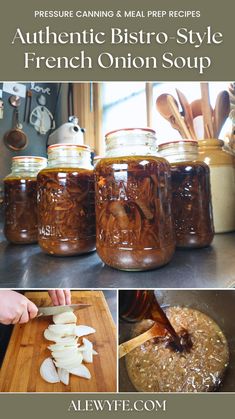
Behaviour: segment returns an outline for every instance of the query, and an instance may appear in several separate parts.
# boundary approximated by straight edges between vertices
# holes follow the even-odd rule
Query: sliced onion
[[[77,354],[77,347],[74,348],[66,349],[62,351],[52,351],[52,354],[53,358],[59,361],[59,360],[68,359]]]
[[[58,368],[58,375],[60,380],[63,384],[68,385],[69,383],[69,373],[66,369],[60,368]]]
[[[88,349],[92,349],[93,347],[92,341],[91,343],[88,339],[84,338],[82,339],[83,345],[82,345],[77,349],[80,351],[84,351]]]
[[[75,323],[77,322],[77,318],[75,314],[71,311],[69,311],[67,312],[61,313],[53,316],[53,322],[56,324],[68,324]]]
[[[74,340],[76,339],[76,337],[75,335],[62,337],[52,332],[48,329],[47,328],[44,332],[44,336],[47,340],[54,341],[54,342],[63,344],[65,343],[69,343]]]
[[[72,341],[77,340],[76,337],[77,336],[73,336],[59,337],[57,335],[57,337],[55,342],[59,344],[70,344]]]
[[[40,370],[40,374],[41,376],[46,382],[51,383],[56,383],[60,382],[60,380],[54,364],[51,358],[49,357],[45,359],[41,365]]]
[[[86,348],[84,344],[78,347],[78,351],[82,352],[86,350]]]
[[[48,330],[54,334],[60,337],[63,337],[76,335],[76,326],[73,324],[55,324],[53,325],[49,325]]]
[[[48,347],[52,354],[53,359],[48,357],[42,364],[40,368],[40,373],[43,379],[51,383],[62,382],[67,386],[69,383],[69,373],[88,379],[92,378],[90,372],[86,366],[82,362],[92,363],[93,359],[93,355],[97,355],[97,352],[93,348],[93,344],[87,339],[84,336],[95,333],[95,329],[91,327],[83,325],[76,325],[76,317],[73,312],[66,312],[53,317],[54,324],[49,326],[44,332],[44,337],[48,340],[56,342]],[[79,337],[83,337],[81,346],[79,345],[78,341]]]
[[[68,372],[72,374],[83,378],[90,379],[91,377],[90,371],[88,369],[85,365],[82,364],[75,368],[68,368]]]
[[[93,328],[89,326],[81,325],[79,325],[75,327],[75,332],[76,336],[80,337],[88,335],[96,332],[97,331]]]
[[[78,347],[78,344],[77,339],[71,339],[64,343],[56,343],[49,346],[47,347],[52,351],[63,351],[65,349],[73,347]]]
[[[84,338],[83,337],[83,342],[85,349],[83,353],[83,358],[84,362],[91,363],[93,362],[93,354],[92,349],[93,351],[93,345],[88,339]]]
[[[55,333],[50,332],[47,328],[44,332],[44,337],[48,340],[53,341],[57,341],[55,340],[59,337],[54,334]]]
[[[55,365],[59,368],[64,368],[68,370],[68,368],[75,368],[80,365],[83,359],[83,357],[80,352],[76,352],[78,353],[73,356],[68,358],[69,359],[57,360],[55,361]]]

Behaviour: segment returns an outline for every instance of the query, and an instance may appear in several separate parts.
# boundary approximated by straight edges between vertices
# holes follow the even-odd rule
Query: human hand
[[[35,304],[33,303],[23,295],[13,291],[2,290],[0,293],[0,323],[7,325],[19,323],[20,324],[27,323],[31,319],[36,317],[38,310]]]
[[[63,305],[70,305],[71,303],[71,293],[69,289],[57,289],[55,290],[48,290],[48,293],[52,301],[52,303],[54,306]]]

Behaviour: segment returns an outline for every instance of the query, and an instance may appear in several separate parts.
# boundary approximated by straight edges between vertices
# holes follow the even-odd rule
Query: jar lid
[[[124,128],[118,129],[108,132],[105,136],[105,138],[112,136],[114,136],[114,134],[122,134],[122,135],[126,133],[130,133],[130,134],[135,131],[143,132],[146,133],[150,133],[154,135],[156,135],[156,131],[152,129],[147,127],[145,128],[135,128],[131,127],[133,128]]]
[[[39,156],[14,156],[13,158],[12,156],[12,161],[14,161],[21,162],[19,161],[26,162],[46,162],[47,160],[47,158]]]
[[[48,147],[48,151],[58,148],[67,149],[72,149],[72,148],[80,150],[86,150],[90,151],[91,149],[89,145],[83,145],[75,144],[62,143],[58,144],[55,144],[51,145]]]
[[[186,143],[190,143],[198,146],[198,142],[195,140],[181,139],[179,140],[174,140],[167,142],[163,143],[159,145],[159,149],[162,148],[170,146],[176,144],[182,145]]]

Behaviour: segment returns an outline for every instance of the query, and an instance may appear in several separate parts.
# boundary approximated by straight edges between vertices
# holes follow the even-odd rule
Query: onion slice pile
[[[46,358],[41,365],[40,370],[41,377],[48,383],[54,383],[61,382],[67,386],[69,383],[70,374],[87,379],[92,378],[89,369],[82,363],[93,363],[93,355],[97,355],[97,353],[93,348],[93,344],[85,336],[95,333],[95,329],[89,326],[83,325],[76,325],[77,318],[73,312],[66,312],[53,316],[53,320],[54,324],[48,326],[48,327],[44,332],[44,338],[55,343],[49,345],[48,348],[51,352],[51,357]]]

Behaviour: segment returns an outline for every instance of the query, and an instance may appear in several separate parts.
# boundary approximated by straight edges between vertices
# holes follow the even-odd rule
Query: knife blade
[[[76,310],[80,310],[86,308],[90,306],[90,304],[87,304],[80,303],[76,304],[68,305],[54,306],[42,307],[38,307],[38,312],[37,317],[42,316],[47,316],[59,314],[66,312],[70,312]]]

